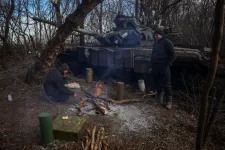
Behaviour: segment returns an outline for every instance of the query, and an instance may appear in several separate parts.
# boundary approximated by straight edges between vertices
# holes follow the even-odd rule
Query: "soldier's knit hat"
[[[163,36],[164,36],[164,31],[160,29],[156,29],[154,32],[154,34],[159,34]]]
[[[65,63],[64,62],[61,66],[61,69],[64,70],[69,70],[69,66]]]

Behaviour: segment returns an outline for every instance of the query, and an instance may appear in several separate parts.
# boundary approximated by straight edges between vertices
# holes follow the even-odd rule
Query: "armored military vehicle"
[[[125,73],[130,74],[147,74],[151,56],[152,50],[152,46],[154,42],[154,37],[153,35],[155,28],[142,27],[138,25],[134,18],[127,16],[118,14],[115,18],[114,22],[116,27],[110,32],[104,34],[94,33],[89,32],[82,29],[77,30],[82,34],[87,34],[96,38],[99,43],[98,45],[70,47],[72,51],[67,53],[72,53],[71,58],[72,59],[68,59],[68,54],[64,60],[66,62],[71,66],[71,70],[76,70],[77,72],[79,67],[74,63],[76,62],[83,70],[87,67],[91,67],[97,72],[102,69],[103,73],[98,73],[103,76],[107,74],[111,74],[116,71],[123,71],[122,77]],[[177,47],[176,42],[175,45],[176,59],[172,67],[180,69],[188,68],[193,71],[195,67],[198,70],[206,70],[209,61],[209,57],[206,52],[204,48],[199,48]],[[171,39],[174,43],[174,37],[176,34],[170,29],[164,28],[165,34],[166,37]]]

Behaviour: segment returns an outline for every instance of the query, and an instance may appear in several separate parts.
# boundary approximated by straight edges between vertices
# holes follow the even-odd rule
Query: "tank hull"
[[[148,71],[149,66],[151,58],[152,50],[151,48],[137,47],[139,48],[125,48],[107,47],[79,46],[75,49],[74,53],[78,56],[78,58],[77,62],[82,63],[96,67],[101,67],[110,68],[116,70],[125,70],[135,72],[135,73],[146,74]],[[208,66],[209,60],[200,50],[196,49],[191,49],[175,47],[176,57],[176,59],[173,65],[174,67],[191,66],[195,66],[201,68],[207,68]]]

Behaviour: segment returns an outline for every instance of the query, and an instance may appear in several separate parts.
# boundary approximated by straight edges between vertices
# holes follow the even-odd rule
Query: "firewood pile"
[[[84,138],[86,138],[85,141],[86,142],[82,142],[82,146],[84,150],[108,150],[108,145],[106,141],[105,134],[104,127],[102,127],[98,130],[96,126],[93,126],[95,127],[91,130],[93,131],[89,130],[88,131],[88,135]]]

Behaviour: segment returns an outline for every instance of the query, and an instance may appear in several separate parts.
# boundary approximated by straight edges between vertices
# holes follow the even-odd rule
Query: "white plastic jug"
[[[141,80],[138,80],[139,89],[144,92],[145,90],[145,84],[143,79],[139,79]]]

